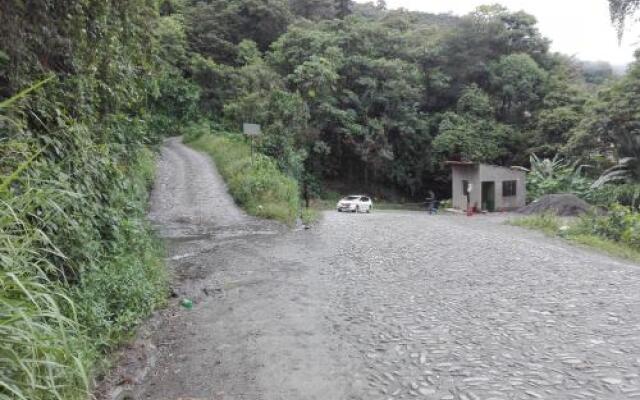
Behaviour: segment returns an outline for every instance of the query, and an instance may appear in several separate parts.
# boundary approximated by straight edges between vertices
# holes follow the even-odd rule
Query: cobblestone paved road
[[[321,223],[309,231],[286,231],[245,216],[233,207],[217,174],[206,159],[173,140],[164,153],[151,215],[169,242],[169,264],[181,279],[176,288],[178,295],[195,299],[194,311],[187,312],[172,303],[153,341],[160,350],[157,367],[139,389],[143,399],[168,399],[363,400],[412,399],[465,400],[564,399],[640,399],[640,268],[530,231],[501,224],[502,217],[431,216],[415,212],[375,212],[369,215],[326,212]],[[197,180],[188,176],[206,170]]]
[[[333,318],[338,336],[356,347],[364,360],[363,376],[367,393],[360,398],[429,399],[620,399],[640,398],[640,269],[527,231],[499,224],[493,217],[471,218],[446,216],[436,217],[403,213],[381,213],[369,216],[347,216],[330,213],[317,233],[336,254],[326,258],[324,269],[336,314]]]

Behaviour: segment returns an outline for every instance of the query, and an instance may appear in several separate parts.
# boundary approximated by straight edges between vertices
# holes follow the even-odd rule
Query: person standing
[[[428,191],[428,196],[426,199],[427,211],[428,209],[429,214],[433,214],[437,211],[436,210],[435,204],[436,200],[435,194],[432,189]]]

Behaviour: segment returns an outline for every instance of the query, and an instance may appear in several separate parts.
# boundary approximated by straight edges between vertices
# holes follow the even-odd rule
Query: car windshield
[[[359,199],[359,196],[348,196],[344,198],[342,199],[344,200],[355,200]]]

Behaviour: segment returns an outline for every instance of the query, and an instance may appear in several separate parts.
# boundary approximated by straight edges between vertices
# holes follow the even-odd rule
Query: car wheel
[[[341,209],[337,209],[337,212],[342,212],[342,210]]]
[[[372,209],[372,206],[371,206],[367,209],[367,213],[371,213]]]

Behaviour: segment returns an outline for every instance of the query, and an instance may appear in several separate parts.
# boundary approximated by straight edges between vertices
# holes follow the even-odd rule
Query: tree
[[[191,58],[189,70],[192,81],[196,83],[200,88],[201,95],[200,96],[199,107],[202,114],[213,117],[217,117],[222,115],[224,104],[229,100],[235,97],[236,91],[234,83],[236,71],[233,67],[226,65],[217,63],[210,59],[197,54]]]
[[[431,51],[424,52],[420,62],[426,74],[433,75],[439,82],[448,81],[434,93],[438,98],[432,101],[438,105],[428,111],[440,111],[450,107],[454,107],[461,92],[469,83],[475,83],[487,91],[491,85],[491,64],[495,64],[500,58],[516,53],[526,54],[541,65],[547,64],[549,41],[542,37],[536,26],[536,18],[523,12],[511,13],[501,5],[481,6],[473,12],[463,17],[447,29],[442,30],[441,38]]]
[[[621,40],[624,32],[625,23],[628,17],[633,15],[640,7],[640,0],[609,0],[610,8],[610,12],[612,21],[616,27],[618,32],[618,39]]]
[[[491,105],[491,101],[488,95],[475,84],[470,84],[463,92],[457,104],[457,113],[461,115],[467,115],[479,118],[492,118],[494,111]]]
[[[336,14],[337,18],[342,19],[351,14],[352,10],[352,0],[335,0],[335,4]]]
[[[244,39],[238,44],[237,49],[238,58],[237,58],[236,62],[239,66],[243,66],[261,63],[262,59],[262,54],[258,48],[256,43],[252,40]]]
[[[218,62],[233,65],[237,59],[237,45],[244,39],[250,39],[256,43],[260,51],[266,51],[269,47],[287,28],[292,19],[292,15],[290,11],[286,0],[208,0],[195,2],[186,13],[187,19],[186,23],[189,43],[194,50]]]
[[[268,91],[261,91],[251,92],[227,104],[224,109],[226,119],[233,122],[234,127],[240,126],[241,122],[252,121],[263,126],[263,135],[258,139],[257,146],[259,151],[275,159],[282,170],[299,180],[303,178],[303,164],[307,156],[303,145],[305,140],[304,136],[307,131],[308,115],[308,108],[299,94],[289,92],[279,89],[275,89]]]
[[[508,120],[514,121],[519,118],[525,113],[530,113],[532,109],[541,98],[543,94],[544,85],[547,75],[529,55],[521,53],[504,56],[498,61],[491,65],[491,87],[498,97],[500,115]]]
[[[640,182],[640,53],[636,51],[636,61],[631,65],[627,75],[599,92],[597,97],[588,103],[584,118],[572,133],[566,147],[566,151],[575,154],[594,158],[598,156],[610,160],[614,160],[618,164],[603,174],[596,184],[600,185],[614,181],[630,181],[634,183]]]
[[[585,114],[585,106],[588,100],[588,95],[585,91],[584,85],[580,82],[581,73],[579,67],[569,58],[557,57],[555,65],[550,71],[543,90],[544,96],[538,109],[531,119],[531,128],[533,132],[530,138],[529,151],[543,157],[552,158],[557,154],[566,152],[564,148],[572,133],[584,118]]]
[[[314,20],[330,19],[336,16],[335,0],[290,0],[289,3],[290,8],[293,14],[300,16],[307,19]]]
[[[439,132],[433,143],[434,151],[439,154],[442,160],[451,160],[480,161],[491,162],[497,160],[505,153],[507,130],[495,121],[489,96],[475,85],[469,85],[463,92],[457,103],[457,113],[449,112],[443,114],[438,128]]]
[[[608,80],[613,78],[614,74],[612,66],[607,62],[591,62],[585,61],[580,63],[580,69],[584,78],[587,83],[595,85],[601,85]]]

